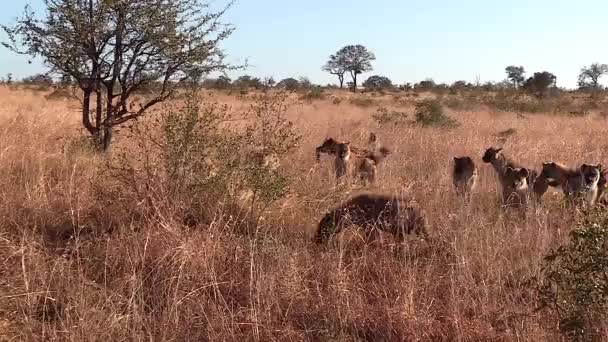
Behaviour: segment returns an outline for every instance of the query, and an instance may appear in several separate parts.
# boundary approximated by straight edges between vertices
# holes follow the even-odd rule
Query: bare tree
[[[234,31],[231,26],[222,24],[219,20],[232,3],[217,12],[209,11],[209,5],[196,0],[44,0],[46,12],[44,17],[38,18],[27,6],[23,16],[12,26],[2,26],[10,41],[2,44],[15,52],[41,58],[53,73],[71,76],[78,84],[82,92],[82,123],[101,149],[107,151],[111,144],[113,127],[144,115],[151,107],[172,97],[180,85],[192,75],[203,75],[232,68],[224,62],[224,55],[218,45]],[[130,96],[144,89],[152,89],[151,98],[137,107],[129,103]]]

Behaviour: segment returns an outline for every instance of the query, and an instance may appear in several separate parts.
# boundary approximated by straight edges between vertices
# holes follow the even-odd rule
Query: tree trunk
[[[357,73],[354,73],[353,76],[353,92],[356,93],[357,87]]]
[[[339,79],[340,87],[340,89],[343,89],[344,78],[344,74],[340,74],[342,75],[338,75]]]
[[[103,132],[103,142],[102,149],[103,147],[103,152],[109,152],[113,138],[113,127],[110,125],[108,125],[104,127]]]
[[[95,128],[92,124],[90,118],[90,105],[91,95],[92,91],[88,89],[83,90],[82,114],[82,119],[83,125],[88,132],[92,135],[96,134],[96,130]]]

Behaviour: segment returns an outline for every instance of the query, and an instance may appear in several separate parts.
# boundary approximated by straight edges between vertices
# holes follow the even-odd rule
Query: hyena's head
[[[483,162],[486,163],[490,163],[493,161],[498,159],[502,152],[502,148],[499,148],[489,147],[485,152],[482,158]]]
[[[390,155],[392,153],[388,148],[384,147],[380,147],[380,149],[378,151],[382,157],[386,157]]]
[[[548,180],[552,180],[559,179],[561,175],[563,168],[558,164],[554,162],[546,162],[542,164],[541,178],[542,177]]]
[[[428,219],[426,211],[423,209],[415,207],[411,207],[413,208],[408,208],[412,231],[415,234],[425,239],[429,239],[428,232]]]
[[[321,219],[318,225],[316,234],[314,240],[317,243],[325,243],[332,235],[336,228],[336,215],[332,213],[328,213]]]
[[[475,166],[473,161],[470,157],[466,156],[464,157],[454,157],[454,167],[455,173],[459,173],[457,174],[463,173],[466,171],[470,171],[474,170]]]
[[[505,174],[506,186],[514,190],[518,190],[519,191],[524,190],[528,188],[528,184],[527,179],[529,175],[529,171],[525,168],[515,168],[507,167]]]
[[[585,187],[588,189],[596,187],[600,178],[601,164],[595,165],[585,164],[581,164],[580,171],[584,181]]]
[[[338,158],[345,160],[349,158],[350,156],[350,142],[345,142],[337,144],[336,149],[336,154]]]

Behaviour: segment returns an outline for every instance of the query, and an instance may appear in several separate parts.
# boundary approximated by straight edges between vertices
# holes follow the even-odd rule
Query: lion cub
[[[475,187],[477,182],[478,174],[475,163],[473,162],[472,158],[466,156],[464,157],[454,157],[453,178],[453,182],[455,189],[457,195],[466,198],[470,198],[472,191]]]
[[[399,197],[367,194],[363,194],[354,197],[326,214],[319,222],[315,239],[316,243],[323,243],[342,231],[348,225],[357,225],[365,231],[367,240],[373,239],[375,230],[379,229],[393,234],[401,243],[404,239],[406,234],[414,233],[428,239],[427,228],[428,224],[426,212],[416,204]]]

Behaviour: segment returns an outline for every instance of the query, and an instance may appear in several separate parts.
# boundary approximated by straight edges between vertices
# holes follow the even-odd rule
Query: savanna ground
[[[286,117],[293,122],[295,131],[302,136],[292,153],[282,157],[281,164],[290,180],[287,194],[271,205],[253,233],[233,229],[230,219],[210,219],[185,226],[172,212],[172,199],[158,192],[151,203],[136,200],[105,166],[112,157],[95,154],[83,146],[77,101],[46,96],[48,92],[3,87],[0,94],[0,341],[113,341],[117,340],[180,341],[401,341],[539,341],[560,340],[556,318],[549,312],[536,310],[536,293],[528,280],[537,275],[544,254],[567,239],[576,214],[561,210],[559,194],[547,194],[544,207],[521,220],[499,209],[494,171],[480,160],[484,150],[491,145],[504,145],[504,153],[523,164],[539,168],[542,161],[555,160],[570,165],[607,160],[608,143],[604,138],[606,121],[599,112],[581,115],[546,113],[524,114],[476,106],[447,112],[461,124],[455,128],[425,128],[407,123],[378,123],[372,116],[379,106],[405,113],[410,121],[414,116],[413,97],[334,92],[329,98],[310,101],[291,94]],[[418,201],[429,213],[431,243],[412,238],[404,246],[395,246],[388,237],[380,246],[367,246],[351,234],[325,247],[310,242],[317,223],[324,213],[353,194],[365,192],[399,193]],[[325,157],[316,165],[313,150],[327,135],[364,147],[370,130],[377,133],[382,144],[394,152],[382,165],[378,186],[334,188],[332,159]],[[460,205],[453,192],[451,181],[452,156],[471,155],[480,169],[480,181],[470,208]],[[243,112],[258,94],[228,94],[224,92],[204,96],[229,105],[233,113]],[[148,152],[119,131],[111,155],[140,157]],[[214,206],[219,199],[210,195],[203,199],[206,207]]]

